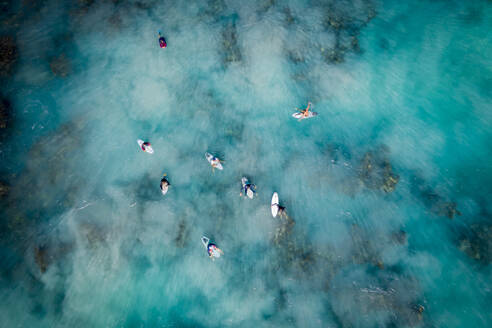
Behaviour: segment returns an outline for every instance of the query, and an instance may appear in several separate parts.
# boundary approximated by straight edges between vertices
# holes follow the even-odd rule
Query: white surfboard
[[[219,158],[217,158],[211,154],[207,152],[206,151],[205,156],[206,158],[211,165],[216,168],[220,170],[223,170],[223,166],[222,165],[218,159]]]
[[[201,239],[202,243],[207,250],[208,246],[210,239],[204,236],[202,236]]]
[[[145,145],[145,150],[142,149],[142,145],[146,142],[142,141],[144,140],[138,139],[137,142],[140,148],[144,151],[150,154],[153,154],[154,152],[153,148],[150,145],[146,146]]]
[[[292,113],[292,117],[297,118],[295,119],[301,120],[314,117],[318,115],[318,114],[319,113],[310,111],[308,114],[308,115],[306,118],[301,112],[297,112],[293,114]]]
[[[279,200],[277,192],[274,192],[272,197],[271,204],[271,210],[272,216],[275,218],[277,216],[279,209]]]
[[[251,199],[253,199],[254,195],[254,190],[253,192],[252,188],[248,188],[246,192],[246,196]],[[247,184],[250,184],[249,180],[245,177],[242,177],[241,181],[242,183],[243,191]],[[253,185],[252,185],[253,187],[255,186]]]

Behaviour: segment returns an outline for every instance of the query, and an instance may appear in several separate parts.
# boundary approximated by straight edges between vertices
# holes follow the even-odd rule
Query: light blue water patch
[[[14,6],[5,33],[15,33],[19,56],[15,74],[5,79],[2,95],[11,101],[14,112],[13,127],[2,143],[2,177],[11,188],[2,198],[1,251],[1,326],[74,327],[365,327],[490,326],[491,196],[490,37],[492,8],[487,1],[461,2],[329,1],[324,2],[216,1],[184,3],[107,1],[59,5],[53,1],[31,7]],[[199,239],[205,234],[224,251],[224,255],[212,262]],[[298,108],[305,108],[310,100],[319,116],[299,122],[291,116]],[[272,218],[270,204],[273,192],[277,192],[288,216]],[[258,187],[254,200],[239,196],[243,175]],[[213,170],[204,155],[208,151],[223,160],[224,170]],[[136,139],[150,141],[155,152],[151,155],[140,150]],[[164,173],[171,184],[164,197],[158,185]],[[158,47],[157,30],[166,37],[167,49]]]

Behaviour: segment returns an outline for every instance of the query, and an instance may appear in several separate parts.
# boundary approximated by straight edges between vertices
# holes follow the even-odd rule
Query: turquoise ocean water
[[[492,205],[492,110],[492,3],[481,1],[106,1],[8,1],[1,4],[1,92],[2,102],[0,140],[0,327],[491,327]],[[199,238],[208,235],[225,253],[221,258],[211,262]],[[270,212],[271,195],[277,191],[289,217],[273,219]],[[319,116],[299,122],[291,117],[296,107],[304,108],[310,100]],[[253,200],[239,197],[242,175],[257,185],[258,194]],[[212,171],[204,157],[206,150],[224,159],[224,171]],[[154,155],[143,153],[135,142],[140,138],[152,142]],[[165,172],[172,186],[164,197],[158,183]],[[158,48],[157,30],[166,37],[168,48]]]

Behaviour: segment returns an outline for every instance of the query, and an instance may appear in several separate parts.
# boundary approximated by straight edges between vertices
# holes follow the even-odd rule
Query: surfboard
[[[210,239],[204,236],[202,236],[201,239],[202,243],[207,250],[208,246]]]
[[[277,192],[274,192],[272,197],[271,204],[271,210],[272,216],[275,218],[277,216],[279,208],[279,200]]]
[[[207,251],[207,253],[213,258],[211,259],[218,258],[221,256],[222,252],[217,246],[216,244],[210,242],[210,239],[204,236],[202,236],[201,239],[202,243]]]
[[[254,191],[251,189],[254,188],[254,185],[250,185],[252,186],[252,188],[248,188],[246,192],[247,197],[250,197],[248,198],[253,199],[254,195]],[[242,182],[243,192],[247,184],[250,184],[249,180],[245,177],[242,177],[241,182]]]
[[[316,116],[319,114],[316,112],[309,111],[308,115],[306,118],[302,113],[298,112],[297,112],[293,114],[292,113],[292,118],[293,117],[300,120],[311,118]]]
[[[219,160],[217,163],[215,166],[211,163],[214,163],[212,162],[219,159],[217,158],[211,154],[207,152],[206,151],[205,156],[206,158],[211,165],[216,168],[220,170],[223,170],[223,167]]]
[[[170,185],[169,181],[164,177],[161,180],[160,187],[162,194],[165,195],[168,191],[168,189]],[[166,181],[167,183],[167,184],[165,183]]]
[[[146,146],[145,145],[145,150],[142,149],[142,145],[146,142],[142,141],[144,140],[138,139],[137,142],[141,149],[146,152],[150,154],[153,154],[154,152],[153,148],[150,145]]]

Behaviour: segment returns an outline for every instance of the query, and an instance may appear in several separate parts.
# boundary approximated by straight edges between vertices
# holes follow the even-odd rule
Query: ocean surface
[[[260,0],[160,1],[2,1],[0,5],[0,327],[492,327],[492,3],[488,1],[387,0],[291,1]],[[199,238],[205,234],[225,252],[223,256],[212,262]],[[277,191],[288,216],[273,218],[269,210],[272,193]],[[239,196],[243,175],[258,187],[255,199]],[[305,108],[310,101],[317,116],[299,122],[291,116],[298,108]],[[209,151],[223,160],[224,171],[213,170],[204,157]],[[140,151],[137,138],[152,142],[154,155]],[[158,185],[164,172],[172,185],[164,197]],[[167,39],[167,49],[159,48],[157,30]]]

